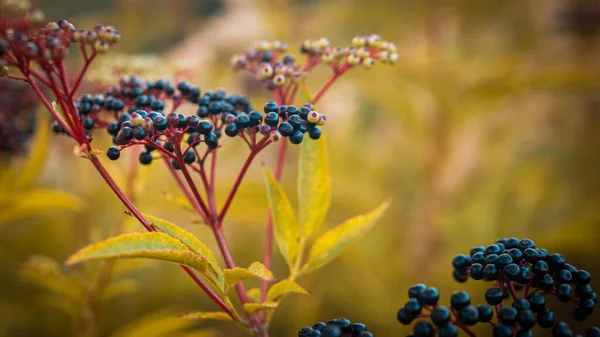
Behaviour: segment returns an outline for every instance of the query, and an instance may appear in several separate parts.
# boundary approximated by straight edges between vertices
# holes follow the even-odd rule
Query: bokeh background
[[[452,278],[451,258],[477,244],[487,245],[504,236],[529,237],[552,252],[560,252],[573,264],[600,276],[600,20],[600,2],[579,0],[390,0],[384,1],[292,0],[49,0],[36,2],[50,19],[67,18],[77,26],[91,27],[97,23],[116,25],[123,41],[98,63],[96,73],[101,80],[111,80],[104,70],[117,63],[122,54],[144,54],[140,67],[153,76],[176,67],[202,88],[225,88],[250,95],[258,107],[271,96],[247,76],[229,70],[229,58],[260,38],[289,41],[293,53],[304,39],[325,36],[334,44],[348,45],[353,36],[376,32],[399,47],[400,61],[396,66],[378,65],[371,70],[355,69],[339,80],[321,102],[318,110],[328,115],[326,131],[331,160],[333,203],[326,223],[331,227],[352,216],[369,210],[390,197],[393,205],[375,230],[325,268],[299,280],[313,294],[286,298],[274,316],[271,336],[294,336],[300,327],[339,316],[366,323],[377,336],[402,336],[410,331],[395,320],[396,311],[407,298],[407,286],[420,281],[438,288],[446,302],[454,289],[469,289],[478,304],[483,302],[484,283],[457,284]],[[103,265],[91,263],[82,268],[66,269],[61,265],[68,255],[81,247],[114,234],[118,230],[140,230],[135,223],[123,219],[123,208],[86,161],[74,157],[68,139],[35,133],[46,138],[43,154],[34,158],[41,168],[33,181],[19,185],[3,184],[0,201],[0,336],[242,336],[240,329],[224,324],[182,321],[172,316],[180,312],[216,309],[176,265],[142,260],[118,262],[102,296],[93,292]],[[236,262],[241,266],[262,258],[267,204],[259,160],[253,166],[231,210],[226,229]],[[135,198],[141,210],[183,225],[216,247],[208,230],[190,224],[194,217],[167,200],[165,194],[179,195],[163,165],[138,168],[122,160],[105,164]],[[19,110],[19,126],[26,127],[37,109],[26,91],[3,84],[0,96],[4,115]],[[245,149],[228,140],[220,163],[218,184],[221,197],[229,188],[244,156]],[[2,152],[2,172],[23,173],[32,165],[32,147],[15,153]],[[297,153],[295,148],[290,154],[283,178],[286,189],[294,196]],[[312,74],[308,84],[314,93],[330,75],[324,66]],[[280,276],[286,273],[284,262],[277,256],[273,271]],[[552,304],[569,323],[571,307]],[[274,147],[259,159],[272,166]],[[600,321],[598,312],[578,329]],[[98,138],[95,143],[109,146],[108,138]],[[486,326],[479,335],[490,335]],[[45,127],[46,119],[35,123]]]

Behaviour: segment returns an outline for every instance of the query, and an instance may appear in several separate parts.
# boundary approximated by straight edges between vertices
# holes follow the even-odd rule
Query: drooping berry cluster
[[[394,44],[383,40],[377,34],[355,37],[349,47],[333,47],[325,37],[317,40],[307,40],[300,46],[300,52],[307,55],[307,59],[304,65],[296,63],[294,56],[287,53],[288,44],[280,41],[257,41],[252,48],[248,48],[243,54],[234,55],[231,61],[232,68],[239,70],[247,70],[253,73],[258,81],[262,81],[268,89],[272,90],[283,85],[297,82],[305,76],[309,71],[322,62],[330,65],[335,72],[343,72],[357,65],[361,65],[367,68],[373,67],[376,59],[388,64],[394,64],[398,62],[397,48]]]
[[[320,322],[317,323],[311,327],[304,327],[298,331],[298,337],[372,337],[375,335],[368,331],[365,325],[361,323],[353,323],[347,319],[343,318],[338,319],[332,319],[326,323]]]
[[[479,323],[491,323],[494,337],[522,337],[533,336],[532,327],[539,326],[550,330],[554,337],[574,336],[566,322],[557,322],[554,312],[546,307],[546,298],[555,297],[562,302],[572,302],[574,306],[573,316],[576,321],[582,321],[594,313],[597,302],[597,296],[590,286],[591,276],[584,270],[579,270],[566,262],[560,254],[551,254],[543,248],[537,248],[531,239],[501,239],[487,247],[479,246],[472,248],[469,255],[460,254],[453,259],[452,263],[454,268],[453,277],[461,283],[471,278],[475,280],[496,281],[496,286],[488,289],[485,294],[487,305],[472,306],[469,296],[465,291],[457,291],[452,295],[450,308],[438,305],[439,295],[437,289],[420,284],[412,286],[409,290],[409,300],[398,312],[398,320],[404,324],[409,324],[419,318],[429,318],[433,324],[423,320],[415,323],[412,336],[457,336],[460,328],[472,337],[476,335],[467,327]],[[600,328],[592,327],[585,336],[600,336]]]

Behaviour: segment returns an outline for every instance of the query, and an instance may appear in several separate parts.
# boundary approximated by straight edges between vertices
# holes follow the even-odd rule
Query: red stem
[[[45,97],[41,91],[39,87],[32,78],[31,75],[27,75],[26,77],[30,85],[43,104],[46,108],[53,116],[63,128],[71,138],[76,139],[76,138],[71,129],[65,122],[58,114],[58,113],[52,106]]]
[[[93,60],[96,56],[98,54],[94,50],[89,58],[85,57],[85,63],[73,87],[71,91],[68,93],[70,98],[74,96],[82,81],[88,68]]]
[[[204,221],[208,224],[212,223],[208,217],[210,213],[205,204],[194,182],[187,169],[186,164],[180,161],[179,165],[184,176],[190,188],[202,210],[200,214],[203,218]],[[183,158],[180,148],[178,146],[174,146],[175,150],[177,154],[178,158]]]
[[[258,152],[253,150],[252,150],[246,159],[242,167],[226,200],[224,205],[221,210],[218,216],[219,222],[221,224],[223,220],[237,191],[239,187],[244,176],[253,160]]]

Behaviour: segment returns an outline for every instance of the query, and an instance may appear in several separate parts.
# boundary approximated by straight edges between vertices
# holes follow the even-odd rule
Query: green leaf
[[[238,267],[231,269],[225,269],[224,272],[225,280],[228,288],[233,286],[239,282],[245,279],[255,277],[270,281],[273,279],[273,273],[265,267],[262,263],[258,262],[253,262],[247,269]]]
[[[306,294],[307,295],[310,293],[307,291],[294,281],[289,279],[285,279],[277,283],[270,287],[267,294],[267,301],[276,301],[283,296],[292,293]]]
[[[244,311],[250,314],[251,314],[259,310],[276,308],[279,304],[277,302],[273,302],[267,301],[268,302],[258,303],[247,303],[243,305],[243,307]]]
[[[189,313],[183,314],[180,317],[187,319],[200,320],[212,320],[231,321],[233,320],[231,316],[224,312],[193,312]]]
[[[142,214],[146,219],[152,223],[153,227],[173,237],[178,239],[188,246],[189,249],[201,256],[205,256],[208,261],[218,274],[222,276],[222,272],[211,250],[194,235],[173,223],[147,214]]]
[[[307,262],[302,268],[301,272],[308,272],[319,268],[328,263],[343,252],[343,250],[355,242],[373,227],[377,221],[382,215],[389,205],[389,203],[385,202],[373,210],[367,213],[347,220],[343,223],[335,228],[330,230],[316,240],[311,249]]]
[[[324,136],[317,140],[313,140],[302,142],[302,148],[299,166],[298,193],[299,193],[299,217],[301,236],[305,238],[310,236],[324,221],[331,203],[331,182],[329,168],[329,163],[326,144]]]
[[[68,266],[92,260],[123,258],[147,258],[182,264],[196,269],[205,275],[208,266],[210,265],[206,258],[193,252],[182,242],[164,233],[156,232],[149,233],[137,233],[120,235],[83,248],[69,257],[69,259],[64,263]]]
[[[43,105],[41,105],[37,112],[36,130],[34,139],[31,143],[29,147],[32,150],[22,169],[16,176],[15,186],[18,188],[26,188],[33,185],[44,165],[48,150],[50,134],[49,115]]]
[[[287,196],[278,182],[274,178],[270,171],[265,167],[264,169],[267,182],[267,192],[271,214],[273,221],[275,238],[279,249],[285,260],[291,268],[299,249],[298,239],[299,241],[299,226],[294,212]]]

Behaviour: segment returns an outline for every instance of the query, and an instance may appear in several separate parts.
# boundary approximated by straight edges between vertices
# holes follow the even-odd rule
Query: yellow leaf
[[[243,305],[243,307],[244,311],[250,314],[251,314],[259,310],[276,308],[279,304],[277,302],[273,302],[267,301],[268,302],[258,303],[247,303]]]
[[[23,169],[15,176],[16,178],[15,186],[18,188],[26,188],[32,186],[44,165],[47,154],[50,135],[49,115],[45,110],[44,106],[41,104],[37,112],[37,119],[35,137],[29,146],[31,152],[27,160],[24,164]]]
[[[173,223],[167,221],[156,217],[145,214],[143,214],[146,219],[152,223],[155,228],[173,237],[178,239],[186,245],[187,245],[189,249],[199,255],[204,256],[209,263],[217,279],[222,288],[224,286],[223,273],[210,249],[205,245],[196,236]]]
[[[299,226],[296,217],[289,200],[281,186],[274,178],[268,169],[264,167],[267,183],[267,191],[274,228],[274,235],[280,251],[288,265],[291,267],[298,252],[299,246],[298,242],[299,238]]]
[[[386,202],[368,213],[349,219],[335,228],[327,232],[316,240],[311,249],[307,262],[302,268],[302,272],[308,272],[319,268],[328,263],[336,257],[341,254],[343,250],[349,246],[370,230],[388,207],[390,203]]]
[[[250,288],[252,289],[248,289],[247,293],[250,298],[251,299],[255,302],[259,302],[260,300],[261,290],[258,288]]]
[[[193,312],[189,313],[183,314],[180,317],[187,319],[202,320],[214,320],[231,321],[233,320],[231,316],[224,312]]]
[[[13,201],[4,200],[7,204],[0,213],[0,227],[10,221],[27,216],[38,215],[45,215],[49,212],[55,210],[63,210],[78,211],[83,208],[83,203],[78,197],[58,190],[40,189],[35,189],[9,195]]]
[[[83,248],[69,257],[65,264],[71,265],[92,260],[123,258],[147,258],[154,259],[186,265],[192,267],[205,274],[209,263],[206,258],[194,253],[182,242],[164,233],[156,232],[149,233],[139,233],[125,234],[96,243]]]
[[[225,280],[229,288],[233,286],[239,282],[245,279],[255,277],[270,281],[273,279],[273,273],[265,267],[262,263],[258,262],[253,262],[247,269],[238,267],[231,269],[225,269],[224,272]]]
[[[317,140],[310,140],[302,143],[302,148],[298,175],[299,211],[300,232],[302,237],[306,238],[312,234],[324,221],[331,202],[331,186],[328,155],[324,135]]]
[[[294,281],[292,280],[286,279],[277,283],[270,287],[267,294],[267,301],[275,301],[284,296],[291,293],[295,293],[304,294],[308,295],[310,293],[307,291]]]

